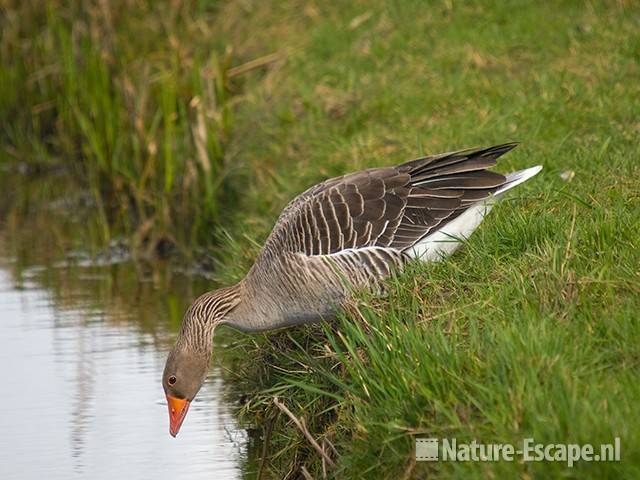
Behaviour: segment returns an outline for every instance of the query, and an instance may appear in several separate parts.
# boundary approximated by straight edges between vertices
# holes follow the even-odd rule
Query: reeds
[[[37,1],[8,1],[2,8],[2,44],[0,48],[0,143],[13,159],[32,169],[60,166],[78,177],[93,194],[104,241],[115,235],[127,235],[138,253],[153,254],[167,246],[187,247],[210,242],[221,215],[220,198],[229,193],[226,181],[229,172],[224,153],[232,118],[228,100],[232,89],[226,73],[231,66],[231,52],[217,41],[207,27],[207,19],[211,14],[197,2],[145,2],[134,0],[64,2],[57,0]]]

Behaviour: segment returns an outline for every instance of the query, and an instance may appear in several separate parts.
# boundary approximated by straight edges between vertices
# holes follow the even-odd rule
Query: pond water
[[[163,364],[184,308],[194,294],[193,281],[187,277],[154,273],[145,281],[139,281],[140,273],[128,263],[97,265],[84,261],[59,260],[33,264],[22,257],[20,241],[7,242],[0,234],[0,364],[2,371],[0,422],[2,433],[0,444],[0,479],[147,478],[231,479],[241,477],[241,460],[246,452],[247,436],[236,424],[228,406],[223,399],[220,367],[215,368],[192,407],[177,439],[169,436],[167,409],[160,381]]]

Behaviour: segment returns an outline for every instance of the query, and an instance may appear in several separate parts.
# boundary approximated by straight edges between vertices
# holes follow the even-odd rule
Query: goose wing
[[[517,144],[511,143],[482,149],[471,149],[420,158],[395,167],[375,168],[327,180],[309,189],[294,199],[283,211],[265,244],[264,252],[279,255],[286,253],[301,253],[308,256],[329,255],[341,252],[375,247],[400,251],[410,248],[430,233],[457,217],[472,205],[488,197],[507,181],[503,175],[486,170],[497,163],[497,158],[514,148]]]

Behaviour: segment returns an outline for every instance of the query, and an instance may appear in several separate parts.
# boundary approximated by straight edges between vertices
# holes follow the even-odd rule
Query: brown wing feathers
[[[396,167],[376,168],[328,180],[310,189],[295,199],[283,212],[270,239],[275,248],[298,251],[311,255],[336,253],[344,249],[377,246],[402,250],[410,247],[434,230],[456,217],[474,203],[490,196],[506,181],[505,176],[485,170],[495,165],[498,157],[517,146],[512,143],[482,149],[468,150],[417,159]]]
[[[398,171],[408,173],[411,177],[410,184],[412,188],[409,193],[403,219],[395,232],[394,241],[391,246],[400,249],[408,248],[433,231],[459,215],[470,205],[486,198],[506,181],[505,176],[485,170],[497,164],[497,158],[512,149],[517,144],[506,144],[479,150],[469,150],[418,159],[399,166]]]

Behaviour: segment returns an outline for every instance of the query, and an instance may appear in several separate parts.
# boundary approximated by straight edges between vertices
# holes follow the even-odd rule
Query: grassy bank
[[[321,178],[355,169],[398,162],[419,154],[519,139],[523,144],[500,163],[501,172],[542,163],[546,169],[497,208],[464,250],[442,265],[422,267],[394,283],[391,295],[383,300],[364,299],[332,327],[312,327],[234,341],[240,334],[224,332],[230,376],[241,382],[249,400],[241,412],[267,435],[273,422],[263,472],[276,478],[300,476],[302,467],[321,478],[321,459],[294,424],[272,404],[276,394],[318,439],[330,439],[339,453],[337,478],[514,477],[620,478],[637,476],[640,467],[637,400],[639,277],[639,204],[638,83],[640,51],[635,29],[640,11],[623,2],[603,4],[557,3],[552,7],[523,2],[438,3],[428,7],[422,2],[340,2],[329,5],[289,2],[277,5],[227,6],[219,29],[232,40],[247,37],[246,49],[261,45],[272,50],[295,46],[286,64],[247,85],[247,99],[238,112],[233,141],[240,160],[256,165],[244,191],[233,250],[234,265],[224,273],[235,279],[245,270],[259,246],[241,237],[264,239],[279,210],[290,197]],[[443,437],[518,445],[527,436],[544,443],[607,443],[620,436],[623,448],[621,463],[580,463],[572,468],[563,463],[414,463],[414,437]]]
[[[532,2],[332,2],[122,2],[57,3],[11,2],[4,8],[0,108],[3,148],[9,164],[18,161],[35,170],[65,165],[93,190],[96,212],[105,218],[99,239],[127,230],[146,249],[163,244],[208,245],[213,227],[223,222],[230,236],[221,236],[213,252],[225,264],[216,273],[224,280],[236,280],[246,271],[282,207],[290,198],[318,180],[352,170],[404,161],[423,153],[517,140],[523,144],[500,162],[501,172],[541,164],[545,170],[499,205],[464,249],[443,264],[419,267],[393,282],[387,299],[362,298],[337,322],[253,337],[222,330],[218,358],[246,399],[239,414],[264,433],[268,456],[261,470],[266,478],[300,478],[302,467],[322,478],[322,460],[293,423],[273,405],[276,394],[295,416],[302,418],[313,436],[336,446],[337,478],[509,477],[634,478],[640,474],[640,414],[637,408],[640,346],[639,157],[640,44],[636,33],[640,10],[630,2],[536,4]],[[415,463],[414,437],[443,437],[514,444],[529,436],[542,443],[607,443],[621,437],[621,463],[579,463],[571,469],[563,463]],[[229,67],[274,52],[286,52],[286,60],[244,74],[241,92],[229,79]],[[235,60],[215,55],[233,44]]]

